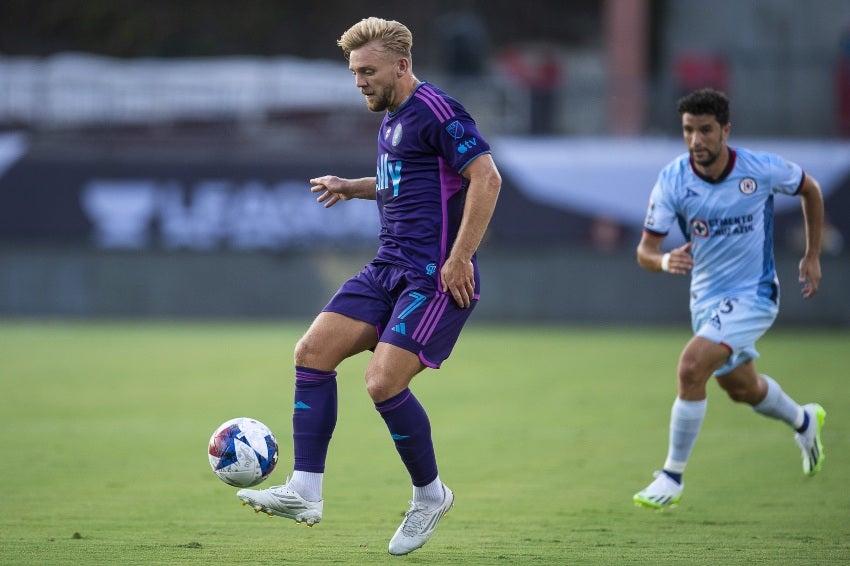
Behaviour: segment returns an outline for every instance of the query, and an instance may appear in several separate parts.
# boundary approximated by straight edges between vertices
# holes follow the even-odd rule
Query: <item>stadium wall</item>
[[[0,317],[304,318],[314,316],[343,280],[372,258],[379,226],[372,201],[355,201],[324,210],[307,189],[307,178],[330,171],[345,176],[364,176],[375,170],[372,144],[356,144],[353,150],[325,146],[312,152],[316,144],[240,145],[183,144],[169,134],[167,144],[73,138],[51,145],[19,135],[0,136]],[[481,264],[484,282],[476,320],[543,320],[588,323],[670,323],[687,321],[687,280],[643,272],[633,259],[648,194],[659,166],[680,148],[671,140],[532,139],[496,138],[493,144],[505,179],[497,209],[482,247]],[[825,282],[817,299],[803,303],[797,293],[800,212],[797,199],[785,197],[776,210],[777,257],[784,290],[782,320],[788,323],[850,326],[850,254],[844,249],[850,230],[850,143],[789,142],[778,149],[811,169],[824,186],[831,229],[824,261]]]
[[[285,253],[235,252],[98,252],[90,249],[45,247],[23,249],[17,247],[0,249],[0,317],[80,318],[249,319],[294,319],[314,317],[342,281],[370,259],[371,250],[326,250]],[[590,324],[689,324],[687,279],[641,271],[631,253],[602,254],[575,249],[505,250],[486,248],[481,251],[482,295],[474,321],[521,322],[535,321]],[[799,295],[796,256],[784,255],[777,258],[783,292],[780,319],[782,325],[850,327],[850,264],[846,257],[826,257],[823,262],[825,278],[817,298],[805,302]]]

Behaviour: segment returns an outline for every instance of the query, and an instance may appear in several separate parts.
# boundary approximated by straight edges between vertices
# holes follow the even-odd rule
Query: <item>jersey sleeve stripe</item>
[[[423,101],[431,110],[440,122],[444,122],[448,120],[451,116],[448,116],[438,108],[435,105],[434,101],[418,93],[414,96],[419,99]]]
[[[435,100],[436,104],[444,108],[448,116],[450,117],[454,115],[454,113],[450,105],[446,100],[444,96],[437,92],[431,85],[425,84],[423,88],[419,90],[425,95],[430,97]]]
[[[449,120],[454,114],[448,103],[439,95],[430,89],[423,87],[418,90],[414,96],[424,102],[438,118],[442,122]]]

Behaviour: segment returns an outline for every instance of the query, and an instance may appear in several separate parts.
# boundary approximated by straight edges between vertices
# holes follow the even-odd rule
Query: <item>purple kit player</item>
[[[328,175],[311,179],[312,189],[325,208],[353,198],[376,199],[381,222],[380,245],[375,260],[342,285],[295,347],[295,389],[293,418],[294,472],[286,484],[263,490],[240,490],[237,497],[257,510],[313,525],[322,519],[322,483],[328,446],[336,424],[337,402],[336,368],[346,358],[368,350],[373,352],[365,373],[366,388],[387,427],[414,486],[411,507],[389,543],[390,554],[407,554],[427,543],[441,517],[452,507],[454,494],[440,479],[427,414],[408,386],[425,367],[438,368],[449,355],[479,296],[479,276],[475,253],[490,222],[502,180],[490,154],[490,148],[463,107],[433,85],[419,81],[412,72],[412,32],[399,22],[367,17],[347,30],[338,41],[369,110],[386,113],[378,135],[377,176],[350,180]]]

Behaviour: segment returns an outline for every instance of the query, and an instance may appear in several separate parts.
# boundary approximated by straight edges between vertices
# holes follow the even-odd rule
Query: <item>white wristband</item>
[[[670,255],[672,255],[668,252],[663,255],[661,261],[661,269],[665,272],[669,272],[669,267]]]

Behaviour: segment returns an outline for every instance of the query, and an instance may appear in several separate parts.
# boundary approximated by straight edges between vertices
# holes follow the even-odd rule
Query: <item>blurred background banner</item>
[[[131,1],[98,4],[81,0],[6,1],[0,5],[0,316],[310,317],[344,278],[371,258],[377,243],[378,222],[373,202],[351,202],[326,210],[316,203],[307,179],[318,175],[367,176],[375,173],[376,130],[382,117],[367,110],[335,42],[346,27],[369,14],[403,21],[414,31],[415,74],[454,95],[468,108],[491,143],[504,180],[502,196],[481,252],[485,281],[481,318],[643,323],[686,320],[686,281],[643,274],[633,260],[648,197],[660,168],[684,151],[675,101],[686,92],[706,85],[727,91],[732,101],[732,145],[775,152],[796,162],[822,182],[827,206],[823,289],[817,300],[803,304],[796,296],[796,265],[804,238],[798,199],[776,197],[776,246],[785,293],[782,320],[788,323],[850,325],[850,51],[850,5],[844,0],[820,0],[801,10],[795,1],[596,0],[482,1],[412,3],[324,1],[315,5],[264,0],[238,5],[220,0],[172,5]]]
[[[374,243],[379,227],[373,201],[355,201],[327,210],[317,204],[306,180],[326,167],[325,159],[305,159],[298,155],[240,159],[231,156],[218,159],[200,159],[177,147],[167,156],[115,149],[108,154],[78,154],[79,146],[47,152],[27,151],[23,140],[7,161],[6,172],[0,179],[0,241],[12,244],[76,245],[98,249],[161,250],[187,249],[205,251],[220,249],[249,250],[284,250],[318,244]],[[339,175],[366,175],[371,156],[356,160],[341,154],[334,162]]]
[[[304,155],[300,150],[250,156],[224,155],[216,159],[196,157],[189,147],[173,148],[168,155],[114,148],[106,155],[97,152],[80,155],[80,147],[57,148],[52,152],[29,151],[27,134],[0,135],[0,241],[12,244],[76,245],[98,249],[211,251],[220,249],[288,251],[318,246],[374,246],[379,228],[374,202],[354,201],[327,210],[317,204],[306,180],[333,165],[335,174],[358,177],[369,174],[375,151],[332,150]],[[622,232],[622,239],[637,239],[642,226],[649,193],[661,168],[685,148],[680,140],[662,138],[495,137],[490,139],[505,181],[504,201],[512,201],[495,216],[488,238],[489,245],[546,247],[605,246],[605,241],[593,241],[589,228],[604,222]],[[825,140],[733,139],[733,144],[777,153],[800,164],[821,182],[828,210],[834,211],[833,238],[850,239],[846,214],[840,214],[850,203],[850,142]],[[799,199],[776,197],[777,243],[783,248],[795,248],[801,221]],[[831,241],[827,252],[841,252],[840,243]],[[684,241],[679,233],[671,234],[670,245]]]

